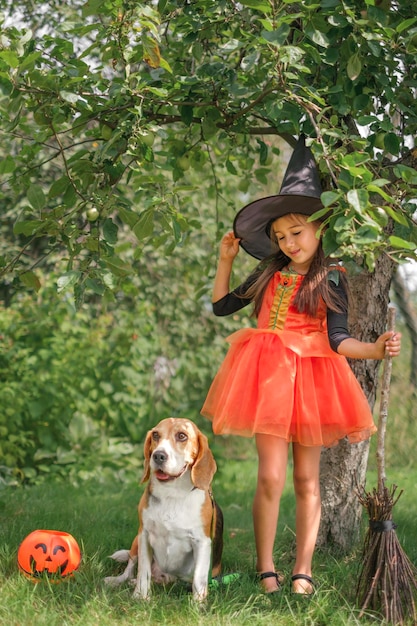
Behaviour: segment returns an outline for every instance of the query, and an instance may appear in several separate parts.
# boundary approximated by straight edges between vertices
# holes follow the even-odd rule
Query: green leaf
[[[279,29],[271,31],[265,31],[267,30],[262,31],[261,35],[264,40],[276,46],[280,46],[284,45],[290,32],[290,26],[287,24],[283,24]]]
[[[19,67],[19,72],[22,72],[35,67],[35,63],[42,55],[41,51],[36,51],[24,58],[22,62]]]
[[[228,159],[226,162],[226,168],[229,173],[233,175],[237,175],[238,173],[232,162]]]
[[[172,228],[175,242],[178,243],[181,239],[182,230],[181,229],[181,225],[177,220],[173,219],[172,222]]]
[[[32,271],[27,271],[29,272],[23,272],[25,273],[19,275],[19,278],[22,283],[25,287],[34,289],[35,291],[39,291],[40,287],[41,287],[41,283],[39,279],[36,274]]]
[[[102,257],[102,263],[116,276],[120,276],[122,277],[130,275],[130,269],[129,265],[123,262],[120,258],[115,256],[109,257]]]
[[[396,211],[390,206],[385,204],[384,208],[385,212],[395,221],[398,223],[408,227],[409,226],[409,222],[406,217],[405,215],[398,211]]]
[[[417,248],[416,244],[412,242],[408,241],[405,240],[397,236],[390,236],[389,239],[390,244],[395,248],[399,249],[414,250]]]
[[[100,296],[102,296],[103,295],[105,290],[105,286],[96,280],[89,277],[86,281],[86,288],[90,289],[92,292]]]
[[[46,198],[42,188],[40,185],[33,184],[28,188],[27,193],[27,197],[29,202],[34,209],[38,211],[42,210],[45,206],[46,202]]]
[[[400,178],[405,182],[411,185],[417,185],[417,171],[410,167],[401,164],[394,166],[394,172],[396,176]]]
[[[377,241],[381,234],[380,228],[366,224],[358,228],[354,235],[352,239],[355,243],[366,244],[375,243],[373,242]]]
[[[393,202],[393,198],[376,184],[375,185],[376,180],[372,183],[367,185],[367,188],[370,193],[375,193],[379,195],[384,198],[387,202]]]
[[[399,138],[395,133],[391,132],[387,132],[384,137],[384,147],[390,154],[394,155],[398,155],[400,152],[400,142]]]
[[[168,62],[162,56],[160,59],[160,67],[164,69],[171,74],[173,73],[173,71]]]
[[[328,39],[324,33],[316,29],[313,33],[312,38],[313,42],[319,46],[325,48],[327,48],[330,44],[329,40]]]
[[[309,215],[308,221],[320,220],[322,217],[327,216],[327,215],[329,212],[328,208],[323,208],[315,212],[310,216]]]
[[[323,239],[323,251],[326,257],[329,257],[338,252],[339,244],[336,238],[335,233],[332,229],[327,229],[324,234]]]
[[[72,450],[67,450],[59,446],[58,445],[56,453],[57,452],[55,463],[62,465],[72,464],[77,462],[78,458],[76,452]]]
[[[19,61],[18,57],[15,52],[8,50],[3,50],[1,51],[0,52],[0,59],[3,59],[7,65],[8,65],[12,68],[17,68],[19,65]]]
[[[362,65],[360,57],[358,53],[351,55],[348,61],[347,66],[347,74],[349,78],[353,81],[357,79],[360,74],[362,69]]]
[[[205,117],[203,120],[202,125],[202,129],[203,135],[205,139],[209,139],[214,136],[217,132],[217,126],[215,122],[209,117]]]
[[[139,219],[139,215],[135,212],[128,208],[125,208],[121,206],[118,209],[119,217],[120,215],[121,220],[133,230],[134,227],[137,223]]]
[[[41,220],[28,220],[16,222],[13,228],[14,235],[18,235],[22,234],[26,236],[30,236],[34,234],[43,227],[43,223]]]
[[[0,175],[3,174],[8,174],[12,173],[15,169],[16,166],[13,158],[9,155],[8,154],[5,158],[0,160]]]
[[[117,286],[117,282],[112,272],[106,271],[102,273],[102,277],[103,283],[108,290],[113,291]]]
[[[397,33],[401,34],[403,31],[408,30],[413,25],[417,22],[417,18],[415,17],[401,21],[396,28]]]
[[[133,231],[138,240],[145,239],[153,234],[153,227],[154,209],[147,209],[140,215],[139,219],[133,228]]]
[[[321,19],[312,21],[306,25],[305,30],[306,35],[311,39],[314,43],[323,48],[328,48],[329,44],[329,40],[326,34],[323,29],[325,27]]]
[[[265,1],[266,0],[241,0],[240,3],[241,4],[246,7],[258,10],[266,14],[270,14],[271,12],[271,5],[270,3]]]
[[[389,179],[383,178],[378,178],[380,179],[375,179],[372,184],[373,185],[380,187],[386,186],[386,185],[390,184],[391,181]]]
[[[143,58],[146,63],[152,68],[159,68],[161,59],[160,49],[157,42],[154,38],[149,36],[145,31],[142,36],[143,54]]]
[[[180,112],[181,118],[184,123],[186,126],[190,126],[192,122],[193,118],[193,107],[190,105],[180,106]]]
[[[368,192],[364,189],[356,189],[350,190],[347,194],[347,199],[350,205],[359,213],[363,213],[366,209],[369,203],[369,196]]]
[[[118,225],[113,222],[111,218],[109,218],[104,221],[103,226],[103,236],[106,241],[111,245],[116,243],[118,239]]]
[[[62,176],[53,182],[49,190],[48,195],[49,198],[54,198],[63,194],[64,194],[70,184],[69,176]]]
[[[106,14],[108,13],[107,3],[103,2],[103,0],[87,0],[87,2],[83,5],[82,9],[82,13],[83,17],[85,17],[103,13]]]
[[[57,292],[60,293],[69,288],[73,286],[77,283],[81,276],[81,272],[73,270],[71,270],[59,277],[57,281]]]
[[[328,207],[338,202],[343,194],[337,192],[331,191],[326,191],[321,194],[321,201],[324,207]]]
[[[72,104],[76,104],[79,100],[79,96],[75,93],[64,90],[62,90],[58,93],[63,100]]]

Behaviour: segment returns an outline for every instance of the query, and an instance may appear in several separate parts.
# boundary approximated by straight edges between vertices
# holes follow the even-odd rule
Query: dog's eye
[[[176,436],[176,439],[179,441],[183,442],[187,440],[188,438],[187,434],[183,432],[178,432]]]
[[[152,437],[153,441],[158,441],[160,437],[159,438],[159,433],[155,431],[152,432]]]

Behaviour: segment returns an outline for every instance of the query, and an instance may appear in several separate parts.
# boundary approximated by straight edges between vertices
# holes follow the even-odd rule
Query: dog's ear
[[[212,481],[214,475],[217,469],[217,466],[212,453],[209,447],[207,437],[199,431],[197,438],[198,444],[198,450],[197,457],[191,469],[191,478],[193,485],[199,489],[208,490]]]
[[[144,470],[142,478],[140,483],[148,482],[150,475],[150,467],[151,445],[151,439],[152,431],[148,431],[144,444]]]

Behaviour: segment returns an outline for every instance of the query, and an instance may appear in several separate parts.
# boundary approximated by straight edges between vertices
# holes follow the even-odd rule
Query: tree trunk
[[[332,545],[346,553],[358,539],[362,509],[356,491],[356,484],[361,485],[365,483],[369,446],[369,441],[351,445],[344,440],[338,446],[323,451],[321,467],[322,518],[318,540],[318,546]],[[350,279],[350,298],[349,325],[352,336],[364,341],[373,341],[386,330],[387,313],[390,286],[395,264],[384,254],[377,261],[375,270],[372,274],[365,272]],[[352,360],[350,364],[363,389],[372,410],[374,406],[378,381],[379,361],[367,360]]]

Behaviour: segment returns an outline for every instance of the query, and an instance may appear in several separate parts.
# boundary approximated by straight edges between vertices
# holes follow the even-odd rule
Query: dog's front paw
[[[133,592],[133,597],[135,600],[144,601],[150,601],[151,597],[150,593],[149,591],[145,592],[141,590],[138,586],[136,586]]]
[[[207,599],[208,595],[208,589],[207,587],[203,587],[199,589],[193,589],[193,599],[196,603],[201,604],[205,603]]]
[[[192,587],[192,594],[194,602],[199,604],[203,604],[207,600],[208,594],[208,584],[203,581],[194,581]]]

